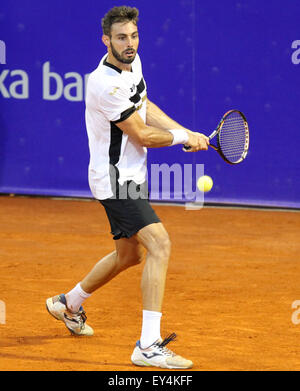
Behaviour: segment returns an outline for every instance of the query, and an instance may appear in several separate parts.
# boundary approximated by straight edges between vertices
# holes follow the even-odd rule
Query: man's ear
[[[103,42],[105,46],[109,47],[110,45],[110,39],[108,35],[102,35],[102,42]]]

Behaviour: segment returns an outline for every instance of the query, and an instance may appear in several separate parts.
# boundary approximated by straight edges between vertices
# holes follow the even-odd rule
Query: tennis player
[[[86,324],[86,317],[82,304],[91,294],[127,268],[139,264],[143,259],[143,249],[146,249],[146,259],[141,279],[142,301],[142,328],[140,338],[134,348],[131,359],[134,365],[181,369],[192,367],[193,363],[168,349],[166,345],[176,337],[175,333],[162,340],[160,330],[165,283],[171,245],[167,231],[149,203],[146,178],[147,170],[147,148],[167,147],[178,144],[184,144],[190,146],[189,152],[207,150],[209,141],[205,135],[188,130],[170,118],[147,98],[146,82],[143,77],[141,61],[138,54],[139,37],[137,25],[138,17],[138,9],[129,7],[113,7],[102,19],[103,36],[102,40],[107,49],[97,68],[89,76],[86,99],[86,124],[90,151],[89,182],[92,193],[105,209],[110,224],[116,250],[101,259],[85,277],[70,292],[47,299],[46,304],[50,314],[64,322],[66,327],[75,335],[93,335],[93,329]]]

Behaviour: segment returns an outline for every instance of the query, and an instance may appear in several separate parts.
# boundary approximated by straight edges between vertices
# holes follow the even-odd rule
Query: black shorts
[[[111,233],[115,241],[121,238],[129,238],[135,234],[141,229],[146,226],[153,223],[159,223],[160,220],[150,205],[148,197],[148,189],[146,190],[147,194],[145,196],[145,186],[137,184],[131,181],[129,181],[119,188],[126,189],[130,186],[134,186],[137,190],[133,199],[128,192],[126,198],[123,191],[123,197],[114,197],[98,201],[104,206],[111,228]],[[140,197],[138,196],[140,191]]]

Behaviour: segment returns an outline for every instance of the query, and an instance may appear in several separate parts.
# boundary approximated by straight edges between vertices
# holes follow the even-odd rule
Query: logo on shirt
[[[136,86],[134,83],[130,89],[131,93],[133,93],[135,91],[136,87]]]
[[[113,91],[108,94],[113,95],[114,95],[120,87],[114,87]]]

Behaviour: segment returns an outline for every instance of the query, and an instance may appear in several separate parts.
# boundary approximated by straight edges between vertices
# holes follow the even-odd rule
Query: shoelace
[[[160,343],[156,343],[156,345],[162,353],[173,356],[176,354],[170,350],[166,346],[167,344],[176,339],[176,334],[174,333],[172,333],[161,342]]]
[[[82,311],[75,314],[72,314],[72,318],[68,317],[65,313],[65,317],[72,321],[73,321],[77,322],[81,330],[83,330],[85,327],[85,322],[87,318],[85,311]]]

